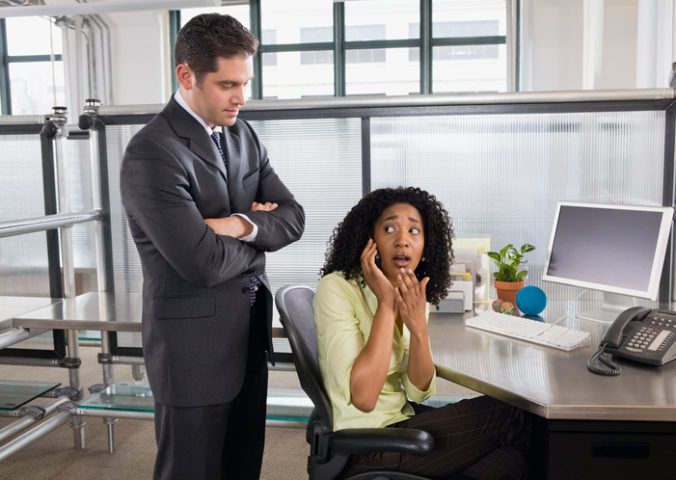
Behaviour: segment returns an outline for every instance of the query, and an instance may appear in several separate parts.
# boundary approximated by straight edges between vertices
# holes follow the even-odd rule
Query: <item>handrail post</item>
[[[63,128],[66,123],[67,108],[62,106],[54,106],[52,115],[46,116],[42,132],[47,138],[54,139],[54,158],[56,169],[58,211],[64,213],[70,211],[70,207],[68,191],[66,162],[63,143],[64,139]],[[72,299],[75,295],[75,282],[72,241],[72,231],[70,226],[61,228],[61,256],[63,271],[63,297]]]
[[[100,153],[100,138],[98,129],[96,127],[96,121],[101,103],[98,99],[89,98],[85,100],[85,105],[78,121],[78,125],[80,129],[89,131],[89,149],[92,189],[92,205],[95,210],[103,211],[102,185],[102,181],[100,164],[101,160]],[[104,225],[104,219],[101,218],[95,222],[95,246],[97,279],[98,291],[111,291],[111,285],[108,285],[107,264],[105,256],[106,252],[104,241],[105,232]]]

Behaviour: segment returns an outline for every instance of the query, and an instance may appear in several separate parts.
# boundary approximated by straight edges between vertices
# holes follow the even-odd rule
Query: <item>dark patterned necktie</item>
[[[220,154],[225,166],[227,167],[227,163],[225,155],[221,145],[219,132],[215,131],[213,131],[211,135],[210,135],[218,150]]]

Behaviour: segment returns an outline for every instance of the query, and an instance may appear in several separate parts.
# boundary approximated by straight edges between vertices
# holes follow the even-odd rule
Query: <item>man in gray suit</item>
[[[141,258],[143,273],[143,348],[149,381],[155,398],[155,424],[158,449],[154,474],[155,479],[253,479],[259,477],[264,443],[267,381],[266,349],[272,356],[271,328],[272,298],[265,272],[265,252],[277,250],[299,239],[304,229],[304,211],[272,169],[265,149],[248,123],[237,118],[239,108],[245,103],[245,88],[253,76],[252,56],[257,52],[258,42],[234,17],[206,13],[191,20],[179,31],[175,49],[176,73],[180,87],[166,107],[130,140],[121,166],[121,193],[131,231]]]

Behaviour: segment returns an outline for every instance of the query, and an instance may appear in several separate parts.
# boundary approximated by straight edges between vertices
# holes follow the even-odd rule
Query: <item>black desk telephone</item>
[[[676,312],[647,309],[643,307],[631,307],[620,314],[608,329],[600,342],[599,349],[590,359],[587,366],[590,371],[604,375],[617,375],[622,372],[620,367],[603,355],[605,353],[643,363],[656,366],[661,366],[676,359]],[[609,366],[611,370],[602,369],[594,365],[596,359]]]

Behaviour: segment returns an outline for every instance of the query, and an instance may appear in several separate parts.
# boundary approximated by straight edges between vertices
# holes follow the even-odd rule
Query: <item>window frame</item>
[[[8,55],[8,43],[6,23],[5,18],[0,18],[0,101],[1,107],[0,111],[2,115],[12,115],[11,88],[11,82],[9,72],[12,63],[24,63],[51,62],[53,57],[54,62],[63,61],[63,54],[17,55]]]
[[[341,97],[346,96],[346,56],[348,50],[402,48],[420,48],[420,94],[433,94],[433,47],[445,46],[484,45],[505,45],[508,51],[512,49],[511,44],[516,44],[515,57],[509,60],[506,75],[508,88],[510,84],[511,69],[516,73],[512,87],[518,92],[519,80],[519,60],[518,56],[520,0],[506,0],[506,19],[509,24],[516,20],[517,30],[511,33],[513,38],[509,39],[510,28],[507,35],[499,35],[464,37],[433,37],[433,0],[419,0],[420,16],[420,33],[418,38],[408,39],[353,41],[346,41],[345,8],[343,1],[333,2],[333,42],[294,43],[284,44],[263,44],[261,33],[261,0],[249,0],[251,32],[260,39],[259,54],[254,57],[254,78],[252,82],[252,98],[258,100],[263,99],[263,82],[262,53],[322,51],[333,51],[334,85],[334,96]],[[171,27],[170,38],[174,42],[178,31],[177,27],[180,23],[180,11],[170,11],[171,17],[176,19],[170,22]],[[179,86],[173,78],[174,89]],[[511,8],[514,2],[517,8]],[[516,14],[516,19],[510,18]]]

